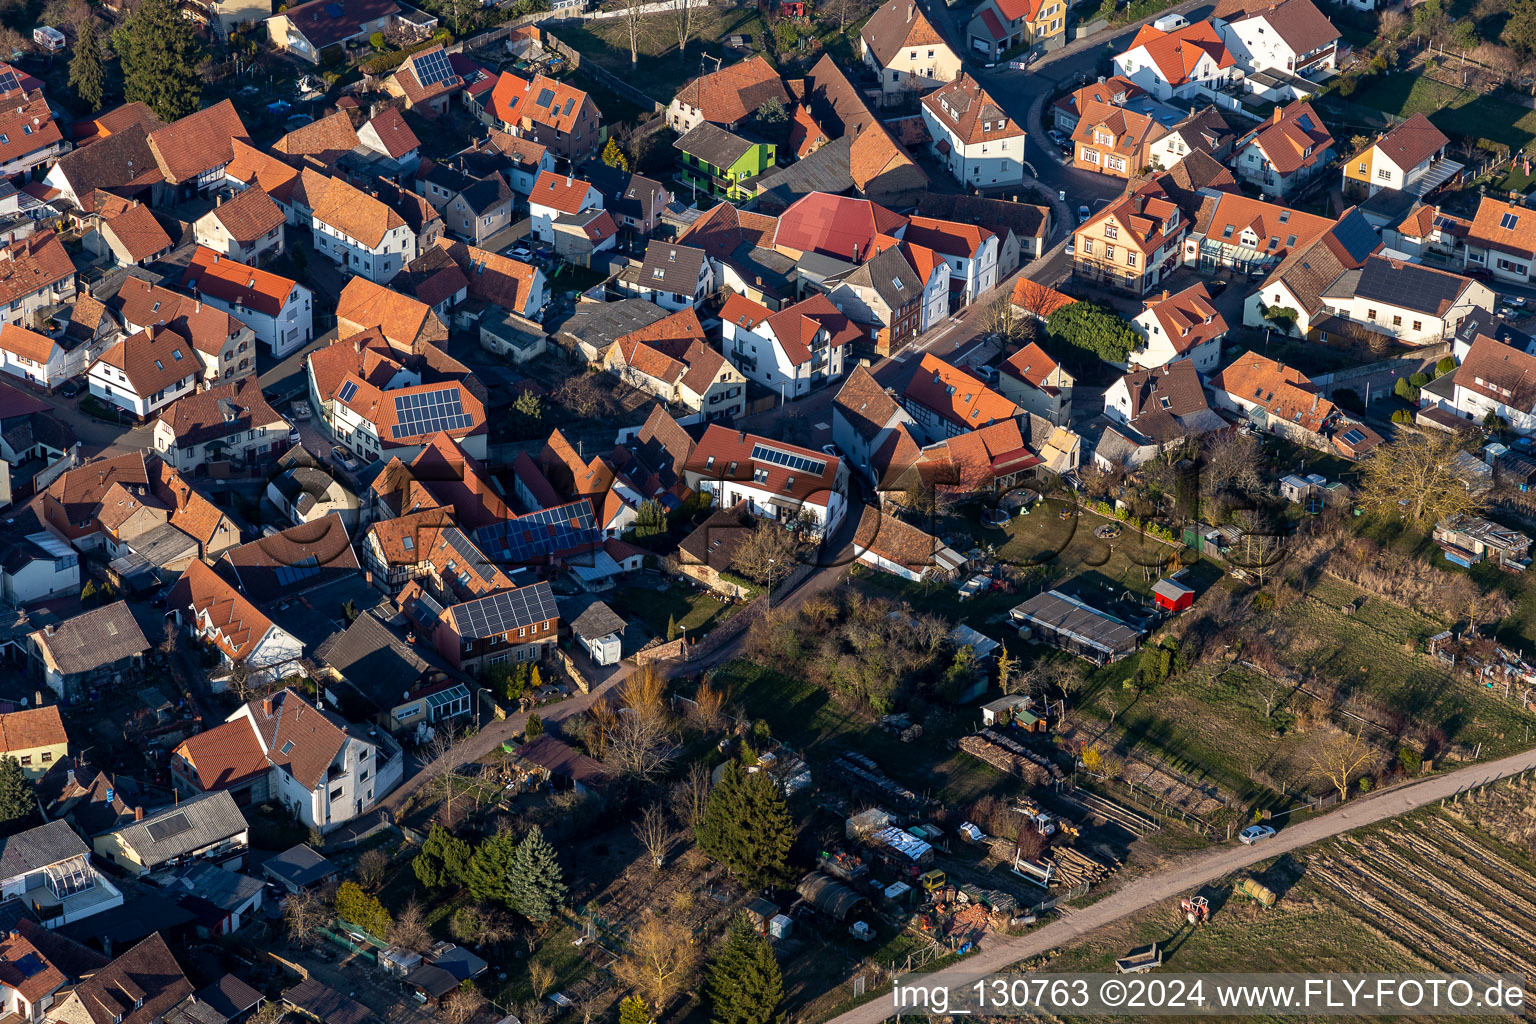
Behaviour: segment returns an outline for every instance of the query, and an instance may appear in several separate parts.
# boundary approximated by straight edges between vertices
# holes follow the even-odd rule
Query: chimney
[[[53,635],[55,632],[55,623],[50,623],[45,626],[45,631],[47,635]]]
[[[273,702],[271,696],[267,696],[263,697],[262,704],[263,713],[268,717],[273,716]]]
[[[224,196],[223,192],[221,191],[216,194],[216,208],[221,207]]]
[[[1162,293],[1162,301],[1166,301],[1169,297],[1169,291],[1165,288]]]
[[[1273,119],[1273,123],[1278,124],[1282,117],[1282,108],[1278,106],[1274,109]]]
[[[144,817],[144,810],[142,806],[136,806],[134,809],[134,821],[142,821]]]
[[[916,5],[915,2],[909,2],[907,12],[907,22],[910,24],[913,19]]]

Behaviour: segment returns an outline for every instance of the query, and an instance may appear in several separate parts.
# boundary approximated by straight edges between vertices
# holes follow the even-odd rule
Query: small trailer
[[[1154,942],[1150,945],[1134,949],[1125,956],[1117,959],[1115,963],[1118,973],[1141,973],[1162,966],[1162,953],[1158,944]]]

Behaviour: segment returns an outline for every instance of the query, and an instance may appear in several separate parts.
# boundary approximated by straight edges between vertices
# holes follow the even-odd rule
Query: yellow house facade
[[[67,734],[57,706],[49,706],[0,715],[0,755],[17,758],[28,780],[40,779],[56,762],[68,756],[69,746]]]

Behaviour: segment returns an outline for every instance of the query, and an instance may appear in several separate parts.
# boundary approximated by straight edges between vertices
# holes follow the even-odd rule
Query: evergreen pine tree
[[[86,110],[94,112],[100,109],[104,94],[105,79],[97,21],[94,16],[87,16],[80,25],[75,46],[75,51],[70,63],[68,81],[77,98]]]
[[[732,925],[722,949],[707,970],[705,991],[710,1003],[710,1024],[772,1024],[779,1020],[778,1008],[783,998],[782,974],[770,944],[744,917],[739,917]]]
[[[465,884],[472,852],[468,844],[454,836],[439,824],[431,829],[418,854],[412,861],[412,867],[419,881],[428,888],[441,888]]]
[[[794,840],[794,827],[787,807],[774,782],[763,772],[747,773],[738,762],[727,763],[720,783],[712,789],[695,832],[699,848],[726,866],[729,872],[749,885],[756,886],[781,880],[786,872],[788,854]]]
[[[11,756],[0,757],[0,822],[8,822],[28,816],[35,807],[30,785],[18,760]]]
[[[644,998],[636,994],[625,998],[621,1001],[619,1011],[619,1024],[654,1024],[649,1008]]]
[[[512,907],[512,880],[517,858],[518,844],[508,832],[500,832],[476,846],[467,866],[464,882],[473,898],[481,902],[493,902]]]
[[[669,642],[678,639],[680,633],[675,616],[669,617],[669,622],[667,627],[666,638]]]
[[[524,734],[525,740],[530,741],[544,735],[544,726],[542,720],[538,714],[530,714],[525,725]]]
[[[509,905],[524,917],[534,922],[541,922],[549,919],[567,895],[563,875],[554,849],[544,837],[540,828],[535,826],[518,845],[512,858],[509,876]]]
[[[190,22],[182,17],[173,0],[142,0],[112,36],[112,45],[120,57],[126,100],[144,102],[162,120],[169,122],[197,111],[201,105],[201,80],[197,69],[203,58],[203,52]]]
[[[537,665],[533,665],[531,669],[529,676],[528,690],[536,696],[542,685],[542,679],[540,671]]]

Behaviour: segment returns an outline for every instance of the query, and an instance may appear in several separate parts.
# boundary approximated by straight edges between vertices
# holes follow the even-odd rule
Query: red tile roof
[[[931,354],[925,353],[904,390],[904,395],[915,403],[931,410],[950,422],[968,430],[974,430],[1010,419],[1021,411],[1010,401],[967,373]]]
[[[574,214],[582,209],[590,193],[596,191],[595,186],[573,176],[557,174],[551,171],[543,171],[536,180],[529,198],[530,204],[554,208],[563,213]]]
[[[269,195],[257,184],[240,192],[232,198],[217,205],[211,214],[224,228],[231,238],[242,245],[251,245],[260,241],[270,232],[281,227],[285,221],[284,214]]]
[[[197,296],[208,296],[233,307],[243,307],[270,316],[276,316],[287,303],[297,285],[295,281],[263,269],[248,266],[198,245],[181,280],[181,285]]]
[[[1181,356],[1192,348],[1226,333],[1228,326],[1221,314],[1214,306],[1205,285],[1199,282],[1171,296],[1164,292],[1162,299],[1146,302],[1145,311],[1152,313],[1175,352]]]
[[[159,325],[153,325],[146,330],[141,330],[105,352],[99,359],[101,363],[121,369],[137,396],[145,399],[191,376],[201,376],[202,364],[190,343],[175,331]]]
[[[399,159],[422,145],[406,122],[399,109],[392,107],[387,107],[368,122],[378,136],[390,158]]]
[[[705,121],[731,126],[746,120],[772,98],[788,105],[790,98],[777,71],[759,54],[745,60],[694,79],[683,86],[676,95],[677,102],[701,111]]]
[[[992,231],[978,225],[917,216],[910,218],[902,239],[907,242],[925,246],[944,255],[975,258],[988,239],[995,237]]]
[[[236,663],[244,661],[272,628],[272,622],[247,599],[203,561],[195,560],[189,564],[173,593],[191,607],[199,627],[209,633],[209,637],[218,649]]]
[[[57,706],[38,707],[0,715],[0,752],[20,752],[40,747],[68,744],[68,737]]]
[[[1536,256],[1536,210],[1512,204],[1484,194],[1467,237],[1468,243],[1529,259]]]
[[[55,232],[49,230],[39,232],[0,249],[0,303],[8,304],[73,277],[76,268]]]
[[[1309,378],[1292,368],[1251,351],[1241,355],[1213,378],[1210,385],[1213,390],[1226,392],[1242,403],[1261,406],[1275,418],[1297,424],[1311,431],[1320,432],[1336,409],[1332,403],[1321,396]],[[1458,371],[1458,383],[1463,371]]]
[[[1021,137],[1025,134],[1024,126],[1010,117],[974,78],[963,72],[955,80],[922,97],[922,104],[927,111],[965,144],[977,144]]]
[[[1209,56],[1219,70],[1231,67],[1237,62],[1220,39],[1220,35],[1207,19],[1181,27],[1171,32],[1164,32],[1149,24],[1140,29],[1126,51],[1145,45],[1149,57],[1157,66],[1165,80],[1176,86],[1188,82],[1201,58]]]
[[[226,99],[210,107],[203,108],[149,134],[148,143],[166,181],[175,184],[194,181],[202,174],[230,163],[234,157],[233,142],[237,139],[249,141],[249,136],[232,102]]]
[[[199,787],[205,791],[231,787],[267,772],[269,767],[257,737],[249,722],[241,718],[217,726],[188,738],[175,749],[174,755],[185,761],[192,770]]]
[[[779,217],[773,237],[774,248],[803,252],[816,252],[845,260],[860,261],[870,255],[876,235],[897,234],[906,223],[906,218],[868,200],[815,192],[796,201]]]
[[[784,350],[792,365],[803,365],[812,358],[812,346],[820,333],[826,332],[828,345],[835,348],[849,344],[860,336],[860,329],[835,307],[826,294],[816,293],[809,297],[768,317],[766,325]]]
[[[841,463],[837,457],[736,430],[717,424],[710,424],[688,458],[685,469],[708,480],[725,480],[736,481],[798,501],[825,507],[834,492]],[[823,465],[823,471],[819,474],[771,463],[752,460],[752,452],[758,444]]]

